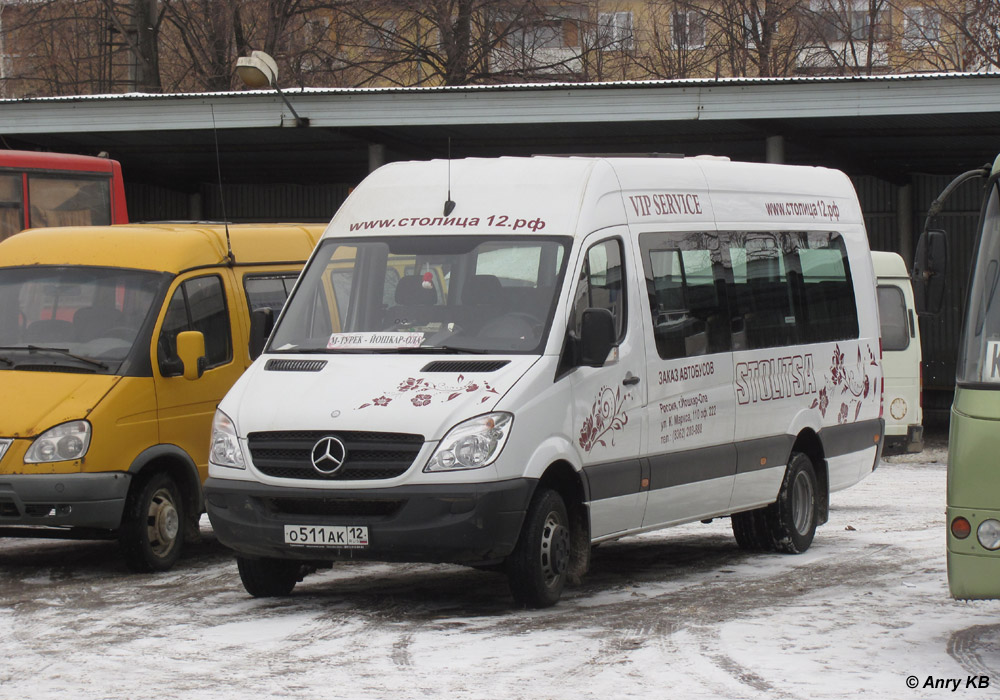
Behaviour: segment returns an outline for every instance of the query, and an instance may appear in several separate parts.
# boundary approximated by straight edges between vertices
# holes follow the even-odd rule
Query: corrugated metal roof
[[[614,82],[408,88],[349,88],[286,90],[285,95],[312,127],[353,128],[609,123],[614,124],[684,121],[752,121],[756,120],[878,117],[887,115],[1000,113],[1000,74],[939,74]],[[274,91],[168,94],[130,94],[40,98],[0,101],[0,133],[16,134],[272,128],[295,125],[290,111]]]
[[[783,85],[829,83],[894,83],[945,79],[950,80],[963,78],[984,79],[998,79],[1000,75],[986,72],[953,72],[877,75],[761,77],[734,77],[592,82],[560,82],[418,87],[360,87],[304,88],[282,87],[286,95],[319,95],[342,96],[373,94],[444,94],[470,92],[522,92],[564,90],[613,90],[621,88],[670,88],[759,85]],[[235,91],[184,93],[144,93],[138,92],[106,94],[0,99],[0,105],[11,103],[124,100],[160,100],[202,98],[231,98],[250,95],[274,95],[274,90],[241,90]]]

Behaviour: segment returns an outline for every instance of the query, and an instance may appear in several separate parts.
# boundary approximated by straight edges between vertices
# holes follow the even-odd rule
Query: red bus
[[[121,167],[117,161],[105,158],[55,153],[8,150],[0,150],[0,241],[27,228],[50,226],[83,225],[102,225],[128,223],[128,219]]]

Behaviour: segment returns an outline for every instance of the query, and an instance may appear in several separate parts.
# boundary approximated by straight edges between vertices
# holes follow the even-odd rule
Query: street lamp
[[[278,85],[278,66],[272,57],[263,51],[252,51],[251,56],[238,58],[236,68],[237,73],[244,84],[253,89],[260,89],[268,87],[273,87],[291,112],[295,119],[295,126],[300,127],[309,126],[309,119],[299,116]]]

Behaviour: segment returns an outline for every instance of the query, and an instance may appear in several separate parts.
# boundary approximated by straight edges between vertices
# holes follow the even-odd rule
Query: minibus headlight
[[[441,441],[424,469],[425,472],[445,471],[481,468],[490,464],[497,458],[507,439],[512,425],[513,416],[509,413],[497,412],[477,417],[463,422],[453,427]]]
[[[210,450],[210,462],[219,466],[242,469],[246,467],[234,423],[222,410],[216,410],[213,421]]]
[[[993,519],[987,519],[981,523],[977,529],[977,538],[982,546],[987,549],[992,551],[1000,549],[1000,521]]]
[[[61,424],[49,429],[36,438],[24,457],[25,463],[38,463],[74,460],[82,458],[88,451],[91,438],[91,426],[89,422],[84,420],[76,420]]]

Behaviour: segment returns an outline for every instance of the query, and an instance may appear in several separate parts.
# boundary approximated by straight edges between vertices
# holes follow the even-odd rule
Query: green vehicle
[[[999,155],[993,165],[961,175],[941,194],[940,201],[961,182],[974,177],[987,177],[977,250],[974,259],[957,362],[956,388],[951,412],[947,485],[947,555],[949,584],[952,597],[959,599],[1000,599],[1000,403],[1000,159]],[[940,308],[944,278],[944,232],[926,230],[919,244],[914,269],[914,281],[929,309]]]

